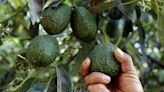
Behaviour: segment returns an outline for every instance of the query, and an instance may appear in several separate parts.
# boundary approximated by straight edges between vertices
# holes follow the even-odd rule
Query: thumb
[[[123,73],[126,73],[134,71],[135,73],[135,69],[132,58],[130,58],[132,57],[122,51],[121,49],[117,48],[114,53],[116,58],[121,64],[121,68]]]

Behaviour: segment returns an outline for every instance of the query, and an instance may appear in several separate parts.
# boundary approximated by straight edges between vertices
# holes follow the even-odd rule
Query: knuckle
[[[132,61],[133,61],[131,56],[129,54],[125,54],[127,55],[127,60],[131,62]]]

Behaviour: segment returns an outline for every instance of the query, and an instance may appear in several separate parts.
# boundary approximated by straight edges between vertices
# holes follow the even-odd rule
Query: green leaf
[[[26,79],[16,88],[14,92],[26,92],[33,84],[37,82],[37,79],[35,78],[28,78]]]
[[[48,88],[48,92],[57,92],[57,77],[56,77],[54,78],[50,81],[50,83]]]
[[[57,92],[72,92],[72,85],[71,80],[69,75],[64,68],[58,67],[57,67],[56,71],[57,69]]]
[[[163,23],[164,21],[164,4],[162,4],[161,5],[160,7],[159,5],[160,10],[159,8],[158,17],[158,33],[160,40],[162,46],[164,47],[164,35],[163,37],[164,29]],[[162,1],[162,0],[161,1],[161,3],[162,3],[164,3],[164,2],[163,2]]]
[[[28,0],[7,0],[14,9],[17,9],[23,6],[27,3]]]
[[[46,84],[41,83],[38,83],[34,84],[31,88],[26,91],[28,92],[44,92],[44,90],[46,86]]]
[[[151,0],[152,8],[153,10],[154,8],[155,13],[158,14],[158,13],[159,9],[158,11],[159,7],[157,1],[159,0]]]
[[[82,48],[81,47],[77,55],[77,56],[74,61],[76,62],[71,66],[73,66],[71,70],[71,74],[75,76],[77,76],[79,74],[79,70],[81,65],[84,60],[84,59],[88,57],[92,49],[95,45],[95,41],[89,43],[83,42],[81,42]]]
[[[30,0],[29,3],[29,7],[31,15],[31,20],[33,25],[38,21],[41,15],[43,7],[43,1],[45,0]]]
[[[8,5],[0,5],[0,22],[1,22],[8,18],[12,12],[12,10],[10,6]]]
[[[119,4],[123,4],[120,6],[125,5],[129,5],[137,2],[140,0],[132,0],[128,2],[124,3],[121,3],[117,1],[119,0],[115,0],[111,1],[107,1],[109,2],[105,1],[95,6],[89,8],[89,10],[93,13],[97,13],[103,11],[107,9],[111,9],[111,8],[121,5]],[[121,8],[122,8],[122,7],[121,6]]]
[[[90,8],[89,10],[94,13],[97,13],[106,9],[109,9],[115,7],[119,5],[119,2],[115,1],[111,1],[109,2],[103,2],[97,5]]]

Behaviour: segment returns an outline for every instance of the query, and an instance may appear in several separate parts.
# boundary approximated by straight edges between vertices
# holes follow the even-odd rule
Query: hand
[[[85,59],[82,65],[81,64],[80,72],[84,79],[84,80],[88,86],[88,91],[91,92],[143,92],[143,89],[139,79],[135,68],[131,57],[127,54],[123,52],[119,49],[116,49],[114,53],[117,60],[121,63],[121,67],[122,71],[119,76],[115,78],[117,79],[111,79],[111,77],[105,74],[98,72],[94,72],[90,73],[89,69],[90,69],[91,62],[89,58]]]

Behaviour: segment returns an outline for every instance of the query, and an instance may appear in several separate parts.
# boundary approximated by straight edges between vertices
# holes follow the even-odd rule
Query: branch
[[[160,67],[164,68],[164,63],[161,62],[156,60],[157,59],[152,58],[151,56],[147,55],[148,59],[152,60],[150,61],[152,62],[159,65]]]

